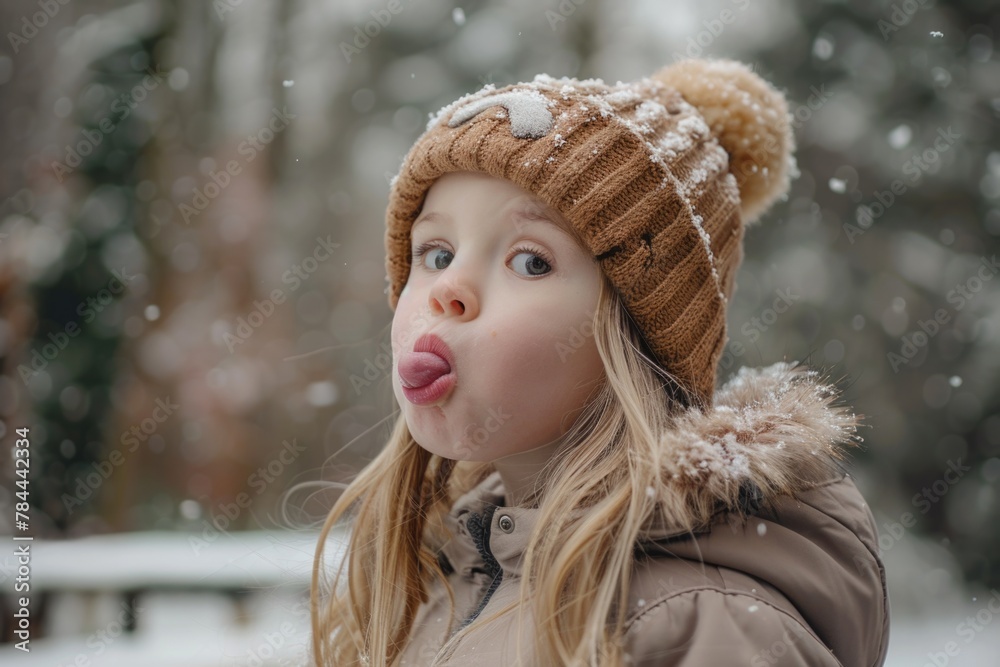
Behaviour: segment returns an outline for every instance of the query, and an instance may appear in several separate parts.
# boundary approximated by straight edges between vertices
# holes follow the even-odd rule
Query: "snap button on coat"
[[[498,523],[500,529],[506,533],[511,533],[514,528],[514,521],[510,516],[505,514],[499,518]]]

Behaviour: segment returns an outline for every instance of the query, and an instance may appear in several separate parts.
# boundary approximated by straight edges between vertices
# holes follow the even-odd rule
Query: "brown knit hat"
[[[690,59],[674,63],[639,81],[609,86],[599,79],[553,78],[546,74],[498,90],[492,83],[438,110],[405,158],[391,184],[385,232],[388,304],[393,311],[409,276],[411,257],[410,230],[434,181],[447,172],[480,171],[513,182],[564,214],[616,289],[661,366],[676,377],[702,408],[712,405],[718,361],[726,343],[726,309],[742,254],[743,227],[756,221],[789,187],[790,177],[797,175],[791,119],[784,95],[739,61]]]

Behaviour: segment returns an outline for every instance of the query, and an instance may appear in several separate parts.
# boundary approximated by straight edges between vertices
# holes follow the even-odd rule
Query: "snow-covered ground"
[[[939,611],[928,617],[893,616],[892,623],[887,667],[997,667],[1000,663],[1000,594],[992,604],[996,612],[988,611],[988,600],[979,597],[976,601],[960,607]],[[976,620],[977,613],[988,622],[983,624]],[[977,631],[969,621],[970,617],[981,630]]]
[[[315,533],[251,532],[224,534],[204,545],[177,533],[145,533],[97,537],[69,542],[35,542],[31,562],[32,596],[46,589],[55,596],[45,625],[46,637],[31,640],[29,655],[8,644],[0,645],[0,665],[62,667],[109,666],[188,667],[305,665],[309,627],[307,594],[316,537]],[[952,566],[927,544],[909,543],[885,553],[893,608],[888,667],[995,667],[1000,664],[1000,590],[967,594],[954,585]],[[11,574],[10,559],[0,563],[0,579],[7,590]],[[331,564],[344,537],[331,538]],[[136,631],[127,634],[123,627],[133,619]],[[123,594],[129,590],[142,592],[133,599]]]
[[[252,610],[254,618],[241,624],[232,612],[232,603],[221,596],[183,594],[152,594],[138,605],[147,623],[130,636],[118,636],[118,626],[113,622],[88,634],[32,640],[30,654],[26,654],[9,644],[0,647],[0,664],[11,667],[19,665],[30,666],[61,667],[99,665],[103,667],[188,667],[304,665],[308,638],[308,619],[294,613],[295,599],[290,597],[280,602],[272,597],[269,603]]]
[[[70,541],[36,541],[31,543],[30,594],[36,601],[44,592],[51,597],[42,637],[31,639],[29,655],[10,644],[0,645],[0,665],[44,665],[48,667],[133,666],[304,665],[309,623],[308,593],[317,533],[263,532],[219,532],[197,535],[163,532],[137,533],[93,537]],[[13,583],[12,559],[0,563],[0,579]],[[330,563],[339,556],[337,538],[332,538]]]

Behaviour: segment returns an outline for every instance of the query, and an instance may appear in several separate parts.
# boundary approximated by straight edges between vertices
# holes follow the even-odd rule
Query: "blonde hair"
[[[689,515],[680,508],[660,505],[646,489],[663,487],[660,438],[681,410],[704,407],[657,363],[609,280],[604,275],[593,322],[594,339],[607,373],[566,435],[566,441],[545,465],[538,491],[539,519],[524,552],[519,598],[486,618],[478,618],[446,641],[446,646],[504,615],[532,607],[534,632],[533,661],[538,665],[598,665],[612,667],[626,664],[622,639],[636,541],[656,511],[685,528]],[[317,548],[311,588],[312,658],[316,665],[388,667],[397,663],[405,648],[420,603],[428,601],[430,576],[440,579],[449,596],[451,619],[455,617],[455,595],[437,559],[437,551],[450,537],[443,521],[454,501],[495,471],[492,463],[455,461],[430,453],[415,443],[402,416],[398,417],[386,447],[348,485],[325,520]],[[352,509],[352,528],[346,553],[331,584],[322,568],[324,550],[331,528]],[[348,568],[346,585],[341,577],[346,562]]]

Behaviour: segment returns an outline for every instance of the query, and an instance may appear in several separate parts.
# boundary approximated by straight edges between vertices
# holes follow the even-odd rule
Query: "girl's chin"
[[[420,445],[418,440],[418,445],[422,449],[431,454],[447,459],[458,461],[463,461],[468,460],[468,451],[464,452],[455,451],[454,449],[443,448],[427,447]]]

